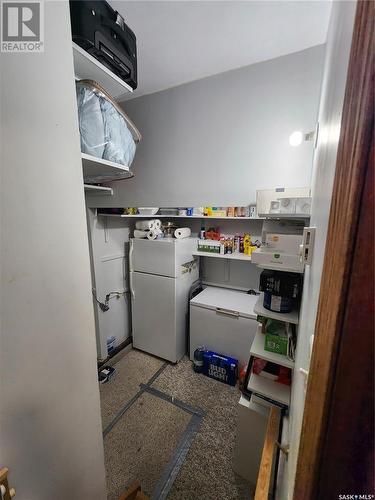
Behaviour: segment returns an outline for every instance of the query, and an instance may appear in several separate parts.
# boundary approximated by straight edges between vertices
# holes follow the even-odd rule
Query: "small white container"
[[[285,214],[294,214],[296,211],[296,198],[277,198],[280,203],[280,213]]]
[[[159,208],[160,207],[138,207],[138,211],[140,215],[154,215],[158,212]]]
[[[256,218],[257,216],[256,205],[249,205],[249,217],[252,218]]]
[[[270,202],[270,206],[269,211],[270,214],[280,213],[280,201],[276,200],[274,200]]]
[[[296,213],[299,214],[307,214],[309,215],[311,211],[311,197],[303,197],[299,198],[296,198]]]

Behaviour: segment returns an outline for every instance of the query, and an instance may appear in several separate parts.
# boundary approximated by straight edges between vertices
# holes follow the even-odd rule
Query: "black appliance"
[[[137,87],[137,62],[136,37],[132,30],[126,25],[122,16],[110,6],[107,2],[102,0],[98,1],[70,0],[70,11],[72,35],[72,40],[80,46],[104,65],[134,89]]]
[[[267,309],[277,312],[287,313],[297,306],[302,292],[302,274],[269,270],[264,270],[260,276],[260,284],[259,289],[264,292],[264,299],[263,306]]]

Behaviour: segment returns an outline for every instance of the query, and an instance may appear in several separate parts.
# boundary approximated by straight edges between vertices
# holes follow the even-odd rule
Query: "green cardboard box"
[[[271,352],[287,356],[288,350],[288,340],[287,336],[282,336],[266,333],[265,336],[265,347],[264,345],[265,350]]]
[[[198,240],[198,251],[206,252],[211,253],[215,253],[219,254],[220,252],[220,242],[219,242],[215,240]]]

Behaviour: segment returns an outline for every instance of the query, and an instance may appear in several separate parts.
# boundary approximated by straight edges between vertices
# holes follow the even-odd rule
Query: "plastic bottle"
[[[203,371],[204,357],[205,348],[204,346],[200,346],[194,351],[193,362],[193,367],[194,371],[198,373],[202,373]]]
[[[205,239],[205,226],[202,225],[201,227],[200,234],[200,239]]]
[[[241,252],[240,251],[240,242],[241,236],[238,234],[236,234],[235,239],[235,247],[234,251],[237,253]]]
[[[243,253],[244,251],[244,245],[243,236],[241,236],[240,239],[240,253]]]
[[[227,252],[228,254],[232,254],[232,247],[233,249],[232,243],[232,239],[230,237],[226,240],[228,241]]]

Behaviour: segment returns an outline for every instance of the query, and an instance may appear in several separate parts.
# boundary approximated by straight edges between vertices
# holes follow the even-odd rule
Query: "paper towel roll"
[[[139,230],[161,229],[161,221],[158,219],[153,219],[151,220],[147,220],[137,221],[136,224],[136,229]]]
[[[175,230],[174,235],[177,239],[187,238],[191,236],[191,229],[187,227],[183,228],[179,228]]]
[[[151,222],[151,226],[150,229],[161,229],[161,221],[159,219],[155,219],[151,221],[149,222]]]
[[[145,238],[147,238],[148,231],[144,230],[139,230],[135,229],[134,232],[134,238],[140,239]]]
[[[150,240],[154,240],[158,239],[163,238],[163,234],[162,230],[158,229],[151,229],[147,234],[147,238]]]

